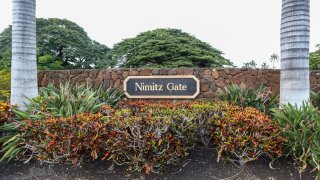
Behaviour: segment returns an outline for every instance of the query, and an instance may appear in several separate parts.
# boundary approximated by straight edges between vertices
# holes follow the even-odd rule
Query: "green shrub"
[[[212,120],[215,127],[213,130],[214,139],[217,146],[218,155],[217,160],[219,161],[221,157],[225,157],[231,161],[234,156],[236,161],[243,165],[247,162],[255,160],[261,155],[265,154],[272,158],[281,155],[282,151],[282,147],[286,139],[282,135],[282,130],[279,125],[270,118],[260,111],[251,107],[246,107],[246,108],[230,105],[222,111],[224,113],[219,116],[215,116]]]
[[[274,108],[278,106],[278,95],[276,95],[272,96],[270,91],[266,88],[262,86],[258,89],[256,90],[249,88],[248,88],[244,85],[239,85],[233,84],[224,88],[220,93],[219,98],[224,101],[226,101],[234,103],[239,106],[244,107],[254,107],[259,110],[265,113],[269,113],[270,109]]]
[[[318,172],[318,177],[320,177],[320,128],[320,115],[318,109],[312,105],[305,102],[301,107],[290,105],[282,105],[281,110],[274,109],[273,112],[274,117],[285,130],[284,134],[288,141],[286,144],[285,152],[289,155],[291,155],[299,162],[300,168],[300,172],[303,172],[306,168],[308,164],[312,165]]]
[[[0,81],[1,79],[0,84],[0,101],[9,101],[10,95],[10,71],[6,70],[0,70]]]

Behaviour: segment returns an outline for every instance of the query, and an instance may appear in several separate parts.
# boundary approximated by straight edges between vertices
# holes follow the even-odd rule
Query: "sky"
[[[46,18],[64,18],[72,21],[83,27],[91,38],[110,47],[124,39],[133,37],[142,32],[159,28],[176,28],[189,33],[201,40],[207,42],[224,53],[224,57],[230,59],[236,66],[241,67],[244,62],[255,60],[259,65],[266,61],[272,68],[272,64],[269,59],[272,53],[280,54],[280,30],[281,8],[281,0],[169,0],[92,0],[88,1],[84,0],[37,0],[37,17]],[[311,0],[311,16],[310,51],[314,51],[316,44],[320,44],[320,0]],[[10,24],[12,19],[11,12],[11,0],[0,0],[0,32]],[[279,62],[275,67],[279,67]]]

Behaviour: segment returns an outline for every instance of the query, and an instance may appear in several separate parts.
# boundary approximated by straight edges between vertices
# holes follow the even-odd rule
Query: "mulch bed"
[[[165,171],[161,174],[128,173],[124,167],[112,166],[110,162],[104,161],[87,162],[78,167],[65,164],[56,164],[52,165],[44,164],[40,164],[36,161],[31,161],[28,165],[18,161],[13,161],[7,164],[1,163],[0,166],[0,179],[6,180],[25,179],[92,179],[96,180],[101,179],[165,179],[183,180],[210,179],[214,180],[219,179],[229,180],[234,179],[252,179],[281,180],[302,179],[311,180],[316,178],[316,172],[311,173],[309,168],[304,174],[299,174],[298,170],[291,159],[283,157],[276,160],[273,164],[273,170],[269,166],[270,159],[263,157],[256,161],[246,164],[245,167],[240,168],[231,163],[217,162],[215,158],[214,150],[210,149],[197,149],[190,152],[190,154],[187,159],[182,160],[179,165],[171,166],[167,166]]]

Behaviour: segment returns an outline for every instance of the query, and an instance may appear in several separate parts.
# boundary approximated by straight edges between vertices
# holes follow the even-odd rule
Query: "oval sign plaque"
[[[199,81],[195,76],[191,75],[179,75],[175,76],[129,76],[125,79],[124,84],[124,92],[128,98],[136,98],[165,99],[188,99],[195,98],[199,94],[200,90],[200,85]]]

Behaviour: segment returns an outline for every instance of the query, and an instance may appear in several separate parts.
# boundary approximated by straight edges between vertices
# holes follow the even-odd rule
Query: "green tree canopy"
[[[311,52],[310,55],[310,69],[313,70],[320,70],[320,44],[318,44],[317,47],[318,48],[315,52]]]
[[[90,39],[84,29],[75,23],[65,19],[49,18],[50,19],[37,18],[37,52],[39,67],[41,69],[52,69],[75,68],[90,68],[95,66],[101,62],[99,61],[105,61],[106,54],[109,50],[109,48],[95,41]],[[0,60],[1,58],[0,68],[7,66],[10,66],[11,54],[11,37],[12,29],[10,25],[0,35]]]
[[[10,25],[9,27],[4,30],[4,31],[0,33],[0,70],[5,68],[10,67],[11,63],[11,40],[12,30],[11,32],[12,27]]]
[[[222,52],[214,48],[210,45],[189,34],[176,29],[155,29],[157,30],[148,31],[140,34],[134,38],[126,39],[119,43],[115,44],[113,49],[108,53],[106,64],[100,64],[100,66],[107,66],[112,67],[116,66],[123,67],[148,67],[152,68],[165,67],[169,68],[188,67],[214,67],[231,66],[232,64],[230,61],[222,56]]]

